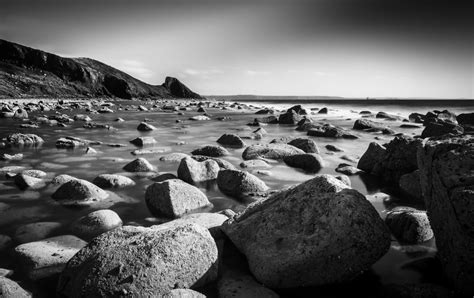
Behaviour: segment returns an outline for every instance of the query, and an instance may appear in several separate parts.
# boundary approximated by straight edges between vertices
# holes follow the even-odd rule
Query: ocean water
[[[179,164],[160,161],[160,157],[172,152],[188,153],[203,145],[217,145],[216,141],[223,133],[235,133],[242,136],[251,135],[256,128],[245,125],[257,117],[265,117],[265,115],[254,115],[255,111],[264,106],[282,110],[296,104],[302,104],[306,109],[328,107],[328,115],[315,112],[311,115],[316,121],[328,122],[350,129],[362,110],[368,110],[376,113],[381,111],[406,117],[413,112],[425,113],[430,110],[447,108],[455,113],[474,112],[474,102],[461,102],[457,101],[412,103],[408,102],[380,102],[368,104],[364,101],[352,102],[290,101],[244,101],[253,109],[229,110],[207,109],[213,119],[209,121],[188,121],[189,117],[199,114],[195,111],[186,111],[181,116],[171,112],[153,111],[141,112],[133,111],[117,111],[111,114],[90,115],[94,122],[112,125],[115,129],[87,129],[83,127],[84,122],[77,121],[65,128],[41,125],[39,129],[20,129],[21,120],[0,119],[0,139],[13,132],[36,133],[46,141],[41,147],[14,147],[0,148],[0,153],[16,154],[23,153],[25,157],[20,161],[0,161],[0,167],[16,165],[45,171],[49,180],[60,173],[91,181],[99,174],[114,173],[126,175],[136,182],[136,186],[112,191],[111,201],[95,207],[77,209],[65,208],[50,198],[57,187],[49,186],[40,190],[20,191],[10,179],[0,175],[0,233],[12,236],[18,227],[27,223],[42,221],[57,221],[64,225],[59,234],[68,232],[68,227],[72,221],[96,209],[109,208],[117,212],[126,224],[150,226],[167,220],[153,217],[147,209],[144,199],[146,187],[153,183],[148,176],[125,172],[121,167],[137,157],[130,153],[136,149],[129,141],[139,136],[152,136],[158,141],[153,147],[159,147],[163,153],[143,156],[155,166],[158,173],[176,173]],[[436,249],[434,240],[418,245],[403,245],[393,239],[390,251],[373,266],[373,272],[382,283],[418,282],[426,279],[423,275],[405,264],[416,259],[435,255]],[[339,163],[349,163],[345,157],[357,159],[364,153],[371,141],[382,143],[388,142],[394,137],[379,134],[353,131],[360,138],[356,140],[338,140],[323,138],[315,138],[326,166],[318,173],[340,174],[334,171]],[[383,218],[393,207],[410,205],[405,199],[369,175],[350,176],[352,187],[366,196]],[[261,178],[271,189],[282,189],[310,179],[315,175],[287,166],[281,162],[273,162],[268,170],[271,175],[263,175],[254,170],[248,170]],[[222,194],[214,183],[199,186],[213,204],[212,212],[229,208],[238,211],[243,209],[250,201],[239,201]],[[94,155],[86,155],[84,147],[72,150],[55,148],[56,139],[66,136],[72,136],[109,143],[121,143],[124,147],[112,147],[105,145],[93,146],[99,153]],[[306,137],[306,133],[295,131],[295,126],[283,125],[268,125],[263,128],[269,133],[260,140],[245,139],[246,144],[267,143],[276,138],[288,135]],[[400,128],[402,122],[378,119],[396,131],[411,135],[421,134],[422,127],[413,129]],[[222,158],[239,168],[243,149],[228,149],[231,154]],[[135,127],[146,118],[158,129],[150,132],[138,132]],[[342,148],[344,152],[331,153],[324,148],[328,144],[333,144]],[[13,265],[7,256],[1,256],[0,267],[12,267]],[[86,113],[82,110],[65,110],[60,113],[71,115]],[[220,116],[230,116],[231,120],[223,121],[215,120]],[[128,106],[131,102],[115,102],[116,105]],[[114,122],[117,117],[123,118],[126,122]],[[33,113],[31,118],[42,113]]]

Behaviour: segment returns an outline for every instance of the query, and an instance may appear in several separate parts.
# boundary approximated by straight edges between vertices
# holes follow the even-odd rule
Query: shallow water
[[[5,175],[0,175],[0,208],[2,212],[0,219],[0,233],[12,236],[19,225],[39,221],[57,221],[64,224],[63,233],[67,233],[68,223],[93,210],[107,207],[117,212],[126,224],[136,224],[148,226],[165,220],[154,218],[149,212],[144,201],[145,188],[153,183],[147,176],[124,172],[121,167],[137,157],[131,154],[137,147],[128,142],[138,136],[152,136],[158,141],[153,147],[162,148],[163,154],[142,155],[156,167],[159,173],[176,173],[178,164],[159,161],[160,157],[170,152],[190,153],[193,149],[206,144],[217,144],[216,140],[224,133],[250,134],[256,128],[245,125],[256,117],[255,110],[224,111],[215,109],[207,109],[214,117],[227,115],[233,119],[226,121],[187,121],[189,117],[199,113],[188,111],[182,117],[174,113],[152,111],[144,112],[118,111],[112,114],[90,115],[94,122],[112,125],[116,129],[86,129],[81,126],[85,123],[77,121],[65,128],[42,126],[38,129],[19,129],[20,120],[0,119],[0,139],[13,132],[36,133],[46,141],[41,147],[9,148],[0,148],[0,153],[24,153],[22,161],[0,161],[0,167],[14,165],[46,171],[50,179],[59,174],[67,174],[91,181],[99,174],[116,172],[130,177],[137,183],[134,187],[111,191],[113,201],[92,208],[72,209],[61,206],[50,197],[56,188],[52,186],[36,191],[21,191]],[[403,264],[414,259],[434,255],[436,249],[433,241],[414,246],[407,247],[393,240],[390,251],[373,266],[373,270],[382,283],[418,282],[424,277],[415,271],[401,268]],[[425,113],[429,110],[443,108],[436,106],[423,106],[385,105],[369,106],[361,104],[339,104],[301,102],[305,108],[329,107],[329,115],[311,115],[315,120],[325,121],[350,129],[361,110],[382,111],[407,116],[412,112]],[[340,157],[347,156],[358,158],[365,152],[369,143],[377,138],[380,143],[389,142],[393,137],[380,134],[352,131],[361,138],[354,140],[341,140],[314,138],[327,165],[318,173],[339,174],[334,170],[339,163],[351,163]],[[407,204],[369,175],[350,177],[353,187],[366,196],[383,218],[392,207]],[[272,189],[282,189],[310,179],[315,175],[286,166],[283,162],[270,163],[269,175],[262,175],[250,169]],[[73,150],[55,148],[57,138],[71,136],[108,143],[121,143],[124,147],[112,147],[105,145],[93,146],[99,153],[86,156],[84,147]],[[235,200],[221,193],[214,184],[200,187],[214,205],[212,212],[229,208],[238,211],[245,207],[246,203]],[[267,143],[276,138],[289,135],[306,137],[306,133],[295,131],[295,126],[283,125],[269,125],[264,128],[269,134],[260,140],[245,140],[246,144]],[[421,134],[422,128],[404,129],[399,127],[402,122],[379,119],[396,131],[411,135]],[[239,168],[243,149],[229,149],[230,155],[223,158]],[[297,103],[271,102],[245,102],[255,106],[272,106],[278,109],[287,108]],[[150,119],[157,130],[148,132],[138,132],[135,127],[146,118]],[[473,112],[472,107],[445,105],[455,112]],[[333,144],[342,148],[344,152],[329,153],[325,148],[325,144]],[[67,115],[86,114],[83,110],[60,111]],[[126,122],[114,122],[117,117],[123,118]],[[124,106],[131,103],[115,102]],[[175,122],[183,119],[182,123]]]

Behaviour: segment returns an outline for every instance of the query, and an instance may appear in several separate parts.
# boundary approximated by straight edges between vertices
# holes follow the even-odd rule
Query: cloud
[[[184,72],[186,75],[195,76],[207,76],[212,75],[225,73],[221,70],[216,68],[208,69],[197,69],[187,68],[189,69],[185,69]]]
[[[144,63],[140,61],[134,60],[122,60],[120,63],[119,68],[127,73],[140,79],[148,79],[152,77],[154,73],[149,69],[145,67]]]
[[[262,71],[250,70],[246,70],[245,73],[246,75],[253,76],[265,75],[269,75],[271,73],[268,71]]]

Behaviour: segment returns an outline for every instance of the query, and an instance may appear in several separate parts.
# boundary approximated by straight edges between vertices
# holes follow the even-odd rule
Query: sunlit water
[[[117,173],[131,177],[137,184],[133,187],[113,191],[112,200],[99,206],[83,209],[72,209],[61,206],[50,197],[57,187],[50,186],[38,191],[20,191],[10,179],[0,175],[0,234],[13,235],[17,227],[23,224],[40,221],[55,221],[63,223],[62,233],[68,233],[68,225],[75,219],[96,209],[107,207],[117,212],[126,224],[137,224],[147,226],[165,221],[152,217],[144,201],[145,188],[153,183],[148,176],[125,172],[122,167],[135,158],[130,152],[138,148],[128,142],[138,136],[153,136],[158,142],[154,147],[160,147],[163,153],[143,156],[157,167],[159,173],[176,173],[178,164],[159,161],[160,157],[171,152],[189,153],[194,149],[207,144],[217,145],[216,141],[223,133],[234,133],[245,136],[257,128],[247,126],[256,116],[253,110],[224,111],[215,109],[207,109],[214,118],[210,121],[188,121],[189,117],[199,113],[187,111],[180,117],[176,113],[158,112],[118,111],[112,114],[90,115],[94,122],[112,125],[114,130],[82,128],[84,122],[76,122],[65,128],[42,126],[38,129],[19,129],[20,120],[0,119],[0,137],[4,137],[13,132],[36,133],[46,141],[40,148],[1,148],[0,152],[12,154],[22,152],[25,158],[20,161],[0,162],[0,167],[15,165],[46,171],[50,179],[59,174],[67,174],[90,181],[101,173]],[[407,117],[411,112],[425,113],[430,110],[448,108],[457,113],[473,111],[472,106],[421,106],[385,105],[369,106],[362,104],[329,104],[301,102],[307,108],[329,107],[328,115],[312,114],[314,120],[328,122],[350,129],[362,110],[383,111]],[[374,271],[383,283],[417,282],[422,278],[418,272],[401,268],[404,263],[417,258],[434,255],[435,251],[434,241],[414,246],[404,246],[393,240],[390,251],[372,267]],[[361,138],[354,140],[341,140],[314,138],[327,165],[318,173],[339,174],[334,170],[339,163],[350,163],[343,156],[358,158],[364,153],[369,143],[377,138],[380,143],[389,142],[393,137],[379,134],[352,131]],[[402,199],[368,175],[360,176],[350,176],[352,187],[366,196],[383,218],[392,207],[408,204]],[[310,179],[315,175],[287,166],[281,162],[274,162],[269,169],[270,175],[262,175],[253,170],[249,171],[259,176],[271,189],[281,189]],[[99,154],[87,156],[83,147],[72,150],[55,148],[57,138],[71,136],[108,143],[121,143],[125,147],[94,146]],[[200,188],[214,205],[212,212],[230,208],[239,212],[246,204],[231,198],[221,193],[216,186],[211,184]],[[263,128],[269,133],[261,140],[245,140],[246,144],[267,143],[276,138],[290,135],[306,137],[306,133],[295,131],[295,126],[283,125],[268,125]],[[404,129],[399,127],[401,122],[380,120],[396,131],[411,135],[421,134],[422,128]],[[229,149],[230,155],[223,158],[239,168],[243,149]],[[245,102],[258,107],[265,105],[282,110],[296,103],[280,102]],[[138,132],[135,127],[146,118],[150,119],[157,130],[149,132]],[[331,153],[325,149],[325,144],[333,144],[342,148],[344,152]],[[60,111],[71,116],[85,111],[79,110]],[[232,117],[230,121],[219,121],[214,119],[226,115]],[[117,117],[123,118],[126,122],[114,122]],[[12,266],[7,261],[3,260],[4,266]],[[184,119],[182,123],[175,122]]]

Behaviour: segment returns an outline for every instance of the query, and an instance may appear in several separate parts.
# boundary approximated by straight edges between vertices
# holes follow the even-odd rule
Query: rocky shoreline
[[[446,110],[422,114],[412,113],[407,119],[384,112],[360,111],[351,128],[323,118],[332,112],[325,108],[310,111],[298,104],[282,112],[266,107],[231,102],[166,100],[141,102],[28,100],[0,102],[0,122],[18,125],[18,129],[0,137],[1,162],[0,173],[20,192],[47,191],[52,204],[59,208],[77,208],[88,211],[71,219],[68,226],[54,221],[28,220],[13,231],[0,235],[0,253],[12,260],[1,263],[0,292],[6,297],[54,296],[65,297],[103,296],[170,297],[342,297],[350,293],[373,297],[452,297],[473,295],[474,265],[473,179],[474,163],[474,112],[457,115]],[[79,123],[87,130],[119,131],[116,124],[128,121],[125,116],[106,123],[94,121],[100,115],[112,115],[120,111],[123,116],[140,112],[160,112],[178,116],[176,123],[192,126],[211,121],[225,123],[245,113],[251,121],[241,130],[215,135],[215,144],[197,147],[189,154],[168,151],[158,145],[160,141],[145,133],[160,130],[160,126],[146,118],[137,125],[135,138],[114,142],[91,140],[76,136],[71,126]],[[102,173],[89,180],[65,174],[56,175],[46,168],[30,168],[14,164],[24,159],[22,149],[40,148],[46,142],[54,142],[55,147],[80,150],[83,156],[98,156],[102,147],[125,148],[128,141],[136,147],[131,153],[135,158],[120,165],[123,172]],[[436,256],[418,259],[411,265],[437,276],[437,282],[387,284],[370,275],[373,266],[387,253],[394,241],[403,245],[416,245],[435,238],[437,249]],[[367,175],[398,192],[410,204],[391,209],[383,219],[366,195],[351,187],[351,176]],[[135,188],[152,216],[160,220],[151,225],[128,224],[110,207],[124,202],[116,192]],[[312,177],[289,187],[270,185],[264,178],[275,164],[300,171]],[[363,135],[379,141],[366,143],[365,153],[359,158],[348,155],[335,143],[326,145],[324,155],[320,140],[355,142]],[[242,208],[215,210],[215,202],[207,195],[214,184],[217,192],[242,204]],[[267,141],[268,129],[273,126],[289,127],[299,132],[298,136],[284,135]],[[345,161],[334,167],[335,175],[318,173],[330,164],[327,158],[336,153]],[[160,161],[172,164],[177,174],[160,172],[150,156],[160,156]],[[47,139],[41,134],[41,127],[55,127],[62,132],[55,140]],[[402,129],[417,129],[421,134],[411,135],[397,132],[391,123],[398,123]],[[232,150],[242,150],[241,158],[230,162],[226,158]],[[0,211],[6,215],[16,202],[0,203]],[[14,222],[5,217],[0,227]],[[15,219],[29,216],[10,212]]]

